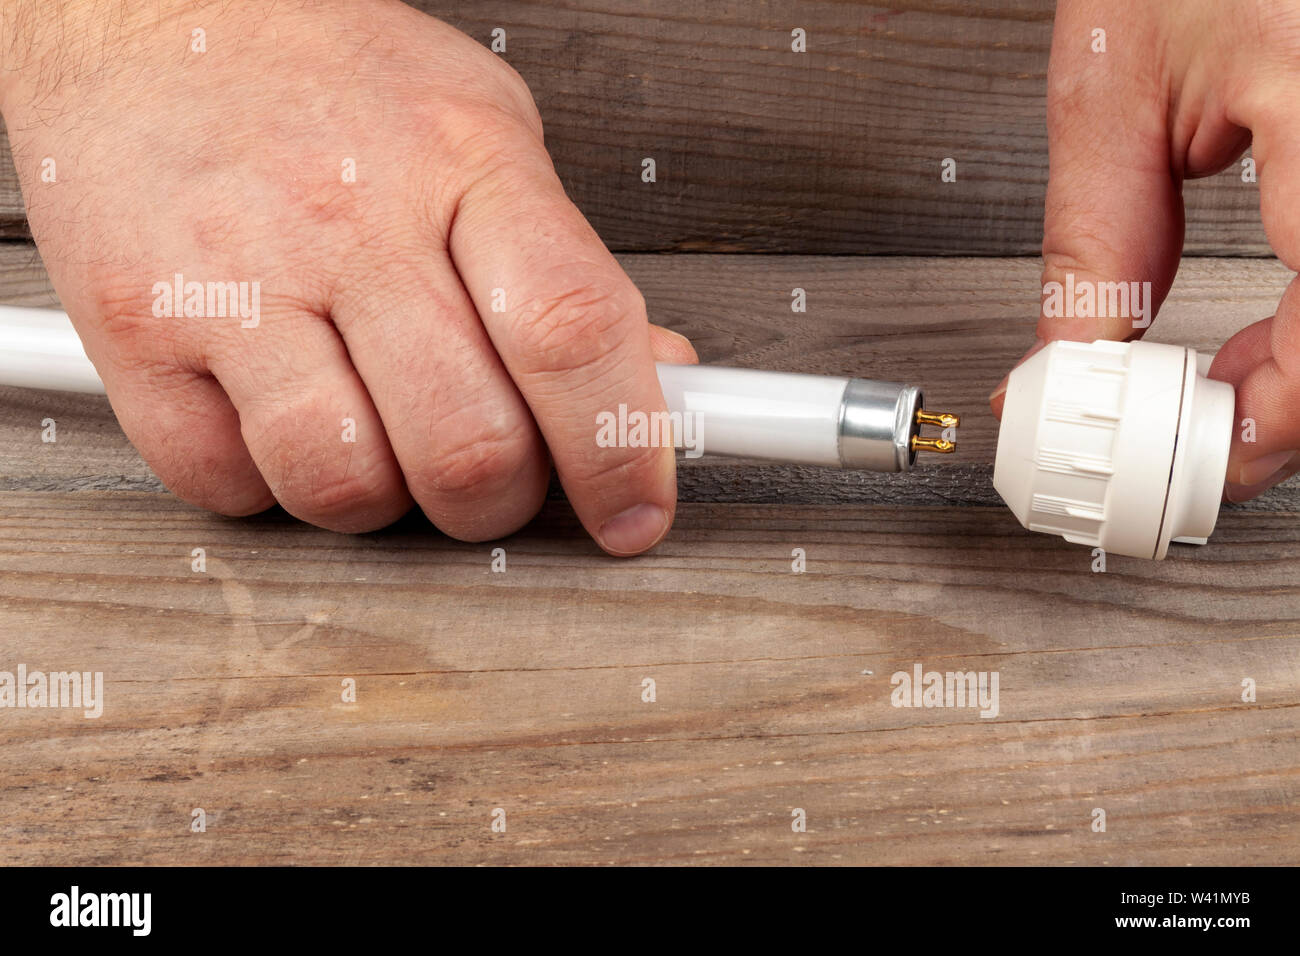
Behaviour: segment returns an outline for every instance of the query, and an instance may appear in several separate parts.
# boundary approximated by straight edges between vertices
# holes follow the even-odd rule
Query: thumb
[[[1097,49],[1093,19],[1084,5],[1063,0],[1058,7],[1048,78],[1049,181],[1045,206],[1043,292],[1036,342],[1024,358],[1053,340],[1126,340],[1140,336],[1172,285],[1181,251],[1184,223],[1180,181],[1171,168],[1167,120],[1168,99],[1165,81],[1150,53],[1154,27],[1133,26],[1109,33],[1104,51]],[[1004,378],[989,399],[995,414],[1000,418],[1007,382]]]
[[[1248,500],[1300,471],[1300,426],[1293,411],[1300,402],[1300,292],[1295,279],[1284,295],[1276,315],[1241,330],[1226,343],[1215,358],[1210,377],[1231,383],[1236,389],[1238,418],[1230,452],[1224,492],[1225,499],[1236,502]]]

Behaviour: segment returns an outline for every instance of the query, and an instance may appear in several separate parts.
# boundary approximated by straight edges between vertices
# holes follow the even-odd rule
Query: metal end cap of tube
[[[838,448],[841,467],[851,469],[864,469],[885,472],[904,472],[910,469],[916,457],[912,444],[917,412],[923,407],[923,393],[915,386],[853,378],[848,381],[841,401]]]

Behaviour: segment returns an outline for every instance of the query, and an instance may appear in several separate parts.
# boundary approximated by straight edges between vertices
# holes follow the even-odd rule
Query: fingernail
[[[1225,483],[1223,497],[1229,503],[1241,503],[1249,500],[1267,491],[1271,485],[1267,483],[1261,483],[1253,485],[1240,485],[1232,483]]]
[[[623,556],[641,553],[659,542],[667,532],[669,525],[669,517],[666,511],[657,505],[642,503],[626,510],[605,522],[598,533],[599,542],[605,550],[613,554]]]
[[[1233,484],[1248,486],[1263,483],[1290,463],[1296,452],[1292,451],[1282,451],[1266,455],[1244,464],[1239,468],[1238,481]]]
[[[1260,479],[1250,482],[1245,481],[1225,483],[1223,498],[1230,502],[1237,503],[1247,501],[1267,491],[1274,486],[1292,477],[1298,471],[1296,453],[1275,453],[1246,464],[1240,470],[1243,476],[1253,478],[1266,471],[1266,466],[1274,466],[1279,458],[1284,458],[1283,463]]]

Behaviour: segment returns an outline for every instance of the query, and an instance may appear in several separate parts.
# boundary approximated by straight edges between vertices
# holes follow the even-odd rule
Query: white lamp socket
[[[1081,343],[1058,341],[1046,346],[1010,374],[994,469],[994,487],[1026,528],[1123,555],[1163,560],[1171,541],[1204,545],[1216,524],[1232,435],[1235,398],[1233,386],[1206,378],[1212,356],[1177,346],[1138,341]]]

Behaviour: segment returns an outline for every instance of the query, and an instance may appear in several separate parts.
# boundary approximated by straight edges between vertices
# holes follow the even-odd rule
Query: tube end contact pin
[[[924,425],[932,425],[945,429],[958,427],[960,423],[959,415],[943,412],[931,412],[919,408],[915,414],[915,424],[918,429]],[[917,452],[922,450],[946,454],[956,451],[956,443],[945,438],[929,438],[913,433],[910,443],[911,452]]]
[[[911,450],[915,452],[923,450],[941,453],[951,453],[955,451],[956,447],[955,443],[941,438],[927,438],[914,435],[911,440]]]
[[[932,425],[943,428],[958,427],[960,423],[960,419],[958,415],[945,412],[930,412],[923,409],[918,409],[915,418],[917,426],[926,425]]]

